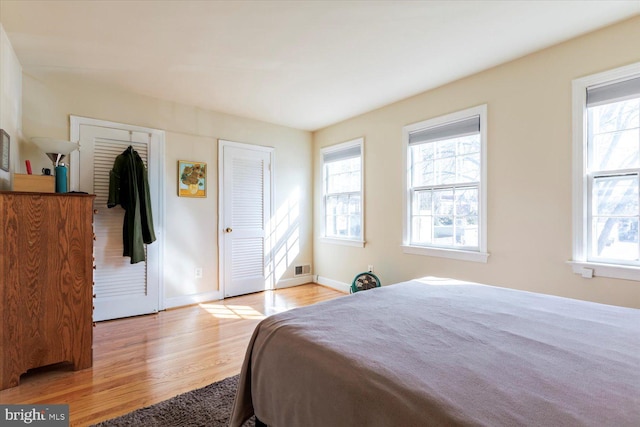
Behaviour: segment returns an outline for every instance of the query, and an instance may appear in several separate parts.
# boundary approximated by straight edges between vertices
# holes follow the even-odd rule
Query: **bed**
[[[238,426],[255,414],[259,421],[271,427],[322,426],[451,426],[455,425],[514,426],[640,426],[640,310],[606,305],[447,279],[424,278],[357,293],[314,305],[295,309],[268,317],[256,327],[246,353],[230,425]]]

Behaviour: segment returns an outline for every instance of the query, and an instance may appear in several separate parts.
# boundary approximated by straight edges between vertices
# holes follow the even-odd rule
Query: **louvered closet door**
[[[130,144],[136,150],[147,166],[152,142],[149,134],[95,126],[83,126],[80,130],[80,191],[96,194],[94,207],[98,210],[94,217],[94,230],[96,237],[94,244],[95,269],[94,274],[94,321],[105,320],[157,312],[159,308],[159,283],[153,272],[157,270],[157,252],[153,246],[158,245],[158,241],[146,246],[147,261],[131,264],[130,257],[123,257],[123,227],[125,210],[119,205],[112,208],[107,208],[109,185],[109,173],[117,156],[121,154]],[[158,197],[152,188],[152,209]],[[157,223],[158,209],[153,209],[154,223]],[[153,173],[149,170],[150,179]]]
[[[270,152],[243,148],[236,146],[223,146],[223,218],[220,224],[223,224],[224,296],[228,297],[260,291],[270,288],[265,272],[267,263],[265,254],[266,226],[270,210]]]

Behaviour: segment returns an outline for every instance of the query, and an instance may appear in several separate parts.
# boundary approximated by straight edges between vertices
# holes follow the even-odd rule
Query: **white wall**
[[[48,74],[34,75],[24,70],[24,132],[27,137],[44,136],[69,139],[69,114],[165,130],[166,134],[165,250],[164,265],[166,306],[177,306],[208,298],[218,290],[218,232],[217,168],[218,139],[275,147],[275,206],[281,216],[288,212],[293,194],[299,194],[298,222],[285,226],[285,232],[295,226],[300,236],[297,255],[287,259],[285,267],[278,277],[280,287],[294,282],[293,265],[312,262],[312,232],[311,209],[312,174],[309,166],[312,162],[311,133],[138,95],[77,76]],[[205,161],[208,166],[208,191],[205,200],[177,197],[177,160]],[[49,159],[27,143],[22,157],[29,157],[37,170],[50,164]],[[195,279],[194,271],[196,267],[203,267],[203,279]],[[281,218],[277,216],[276,221],[282,224]]]
[[[0,128],[6,131],[10,138],[10,173],[0,169],[0,190],[11,190],[11,172],[16,171],[19,158],[19,142],[22,136],[22,69],[17,57],[1,23],[0,26]]]
[[[572,258],[571,81],[576,78],[640,61],[640,16],[422,94],[338,124],[314,133],[315,230],[320,230],[322,218],[321,163],[320,148],[362,136],[365,140],[365,249],[325,244],[314,235],[314,255],[315,273],[330,280],[350,284],[353,277],[372,263],[383,282],[387,284],[427,275],[444,276],[533,291],[640,308],[640,282],[601,278],[585,279],[575,274],[566,262]],[[486,103],[488,106],[488,250],[490,256],[487,264],[405,254],[402,250],[402,126]]]

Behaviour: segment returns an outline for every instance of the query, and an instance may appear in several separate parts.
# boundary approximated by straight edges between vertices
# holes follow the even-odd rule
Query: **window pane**
[[[480,153],[480,146],[481,148],[480,139],[480,134],[468,135],[470,136],[461,137],[457,139],[458,143],[458,155],[471,154],[476,153]]]
[[[411,243],[416,244],[430,244],[432,240],[433,220],[432,216],[415,216],[412,218],[411,235]]]
[[[335,193],[360,191],[361,185],[360,172],[361,158],[359,157],[331,162],[325,164],[326,169],[327,189],[327,193]]]
[[[327,199],[328,203],[327,204],[327,215],[337,215],[346,214],[348,211],[348,195],[337,195],[333,196],[328,196]]]
[[[438,159],[434,161],[434,185],[456,184],[456,157],[449,157],[451,158]]]
[[[592,140],[593,158],[591,166],[591,170],[610,170],[640,167],[640,132],[636,129],[626,130],[594,135]]]
[[[589,163],[591,170],[607,170],[640,167],[640,97],[629,100],[588,108],[588,116],[589,140],[591,156]]]
[[[638,218],[598,218],[594,223],[594,240],[592,243],[592,251],[593,255],[600,258],[624,260],[638,260]]]
[[[411,163],[411,185],[415,187],[429,185],[433,185],[433,144],[428,143],[426,144],[415,145],[410,147]]]
[[[432,215],[432,194],[430,190],[424,190],[415,192],[413,198],[413,204],[412,215]]]
[[[361,238],[361,198],[360,194],[341,194],[337,195],[331,195],[326,197],[325,226],[325,235],[328,237],[351,238]]]
[[[443,185],[476,182],[480,181],[480,135],[474,135],[411,146],[411,159],[412,187],[422,186]]]
[[[476,153],[459,157],[458,162],[456,182],[458,183],[473,182],[478,182],[480,179],[480,154]]]
[[[441,159],[455,157],[457,153],[457,138],[453,138],[455,139],[450,139],[433,142],[435,146],[435,159]]]
[[[440,215],[453,215],[454,211],[453,206],[454,197],[453,196],[453,190],[433,190],[433,200],[434,210],[435,214]]]
[[[470,216],[466,217],[460,217],[456,219],[456,245],[474,247],[478,246],[478,231],[477,216]]]
[[[599,178],[594,178],[593,185],[593,204],[592,211],[594,216],[618,216],[629,215],[638,216],[639,212],[639,188],[637,175],[619,176]]]
[[[434,219],[434,238],[433,240],[435,244],[446,246],[453,246],[453,237],[454,231],[453,220],[453,216],[435,216]]]
[[[348,229],[349,234],[348,236],[352,238],[356,238],[360,236],[361,234],[361,217],[358,215],[351,215],[349,218],[349,231]]]
[[[472,189],[460,189],[456,190],[455,195],[456,201],[455,208],[455,212],[456,216],[478,215],[478,191],[477,187]]]
[[[614,131],[637,128],[640,127],[640,99],[637,98],[589,108],[589,116],[590,130],[595,135]]]
[[[354,214],[359,214],[361,209],[360,196],[359,194],[355,195],[350,195],[349,198],[348,205],[348,209],[349,213]]]
[[[337,218],[333,215],[326,215],[325,218],[325,232],[326,236],[330,237],[334,237],[337,236],[336,219]]]

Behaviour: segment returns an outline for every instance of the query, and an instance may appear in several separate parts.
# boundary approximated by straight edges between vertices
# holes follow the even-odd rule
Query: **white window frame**
[[[613,263],[600,263],[588,261],[588,232],[589,220],[587,163],[588,159],[587,132],[587,88],[634,77],[640,76],[640,62],[630,65],[573,80],[572,85],[572,99],[573,155],[573,192],[572,199],[573,221],[573,259],[568,262],[572,267],[574,273],[579,274],[586,278],[597,276],[622,279],[640,281],[640,267]]]
[[[403,180],[403,253],[430,256],[477,262],[486,263],[489,255],[487,251],[487,119],[487,105],[485,104],[427,120],[403,127],[403,159],[406,175]],[[478,250],[451,249],[424,245],[411,245],[411,201],[410,192],[411,172],[409,138],[411,133],[421,130],[451,123],[470,118],[479,115],[480,123],[480,176],[478,205]]]
[[[365,243],[364,237],[365,235],[365,225],[364,200],[365,196],[364,185],[364,138],[360,137],[349,141],[323,148],[321,150],[322,168],[322,221],[320,241],[326,243],[350,246],[359,247],[364,247]],[[326,235],[326,174],[324,158],[325,154],[338,152],[339,151],[347,150],[356,146],[360,148],[360,210],[361,232],[359,238],[340,238]]]

